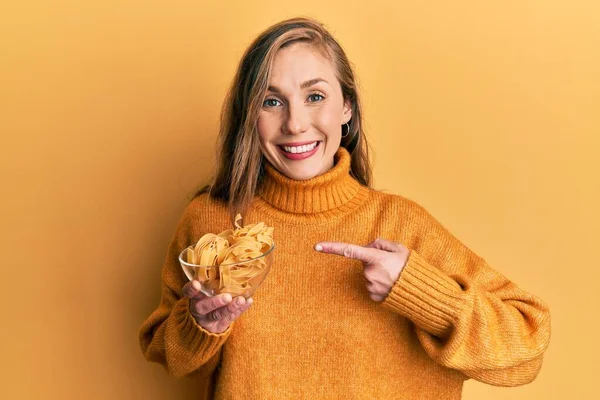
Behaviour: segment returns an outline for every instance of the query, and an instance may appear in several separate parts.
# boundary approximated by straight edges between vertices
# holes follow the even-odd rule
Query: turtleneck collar
[[[277,171],[269,162],[265,163],[265,177],[259,192],[261,198],[275,208],[285,212],[303,214],[309,214],[340,211],[344,213],[361,204],[366,197],[368,189],[362,185],[350,175],[351,156],[344,147],[340,147],[334,157],[334,167],[323,174],[307,180],[294,180]]]

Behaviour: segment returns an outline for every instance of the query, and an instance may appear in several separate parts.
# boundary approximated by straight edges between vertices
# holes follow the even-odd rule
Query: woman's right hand
[[[190,313],[195,319],[198,324],[208,331],[214,333],[223,333],[229,326],[235,320],[252,305],[254,299],[250,298],[246,300],[243,296],[239,296],[232,300],[231,294],[227,293],[212,297],[208,297],[200,291],[200,282],[196,280],[192,280],[184,285],[182,291],[182,295],[190,299],[189,304]]]

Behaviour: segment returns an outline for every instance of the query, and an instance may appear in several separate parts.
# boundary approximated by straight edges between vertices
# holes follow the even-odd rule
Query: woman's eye
[[[263,102],[263,106],[266,107],[275,107],[278,105],[279,101],[275,99],[267,99]]]
[[[309,99],[310,102],[317,102],[322,100],[323,98],[324,100],[324,96],[320,94],[314,93],[315,94],[311,94],[308,99]]]

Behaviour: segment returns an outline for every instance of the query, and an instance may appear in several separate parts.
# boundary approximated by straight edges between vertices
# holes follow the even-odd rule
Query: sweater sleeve
[[[548,345],[550,336],[550,319],[548,307],[538,298],[520,288],[489,266],[487,262],[468,249],[426,211],[422,210],[420,218],[422,223],[414,247],[410,249],[408,261],[384,302],[383,306],[408,318],[415,324],[417,336],[424,349],[434,361],[442,365],[462,372],[466,377],[497,386],[517,386],[533,381],[541,368],[543,354]]]
[[[234,323],[223,333],[215,334],[206,330],[199,325],[189,311],[189,299],[181,295],[181,289],[188,280],[182,270],[178,260],[179,253],[191,243],[191,226],[194,222],[189,205],[179,222],[176,232],[170,244],[162,270],[162,293],[159,305],[151,314],[142,325],[139,332],[139,341],[143,354],[148,361],[160,363],[166,368],[169,374],[177,378],[192,375],[208,378],[213,373],[220,361],[221,348],[231,333]]]

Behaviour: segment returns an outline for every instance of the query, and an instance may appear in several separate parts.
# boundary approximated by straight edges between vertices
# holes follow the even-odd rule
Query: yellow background
[[[368,133],[374,150],[375,187],[402,194],[420,203],[473,250],[522,287],[540,296],[551,305],[553,333],[542,371],[534,383],[520,388],[494,388],[471,380],[465,384],[465,399],[591,399],[597,391],[598,340],[598,290],[600,131],[600,7],[595,0],[483,1],[301,1],[294,5],[279,1],[69,1],[12,1],[0,6],[0,87],[2,266],[1,399],[194,399],[194,382],[171,380],[159,365],[145,362],[137,342],[138,327],[159,302],[160,269],[171,234],[192,190],[211,175],[219,108],[242,51],[261,30],[284,18],[305,14],[323,20],[346,49],[357,70],[363,94]]]

